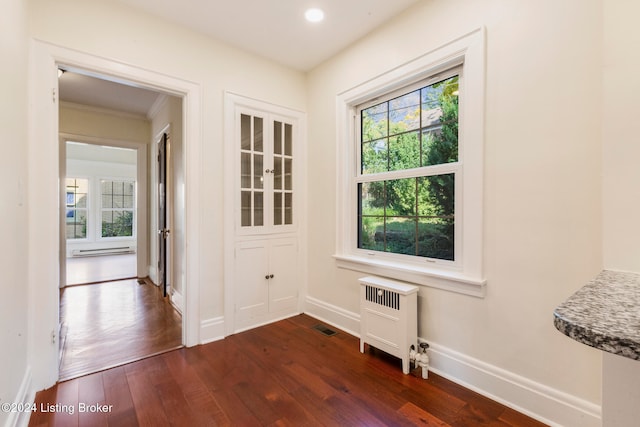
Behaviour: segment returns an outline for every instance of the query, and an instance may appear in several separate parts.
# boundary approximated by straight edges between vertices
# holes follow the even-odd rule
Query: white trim
[[[32,374],[29,365],[26,370],[15,398],[7,403],[13,403],[27,405],[33,405],[35,400],[35,391],[32,390]],[[14,412],[10,412],[5,422],[5,427],[27,427],[29,423],[31,412],[29,411],[18,411]]]
[[[38,268],[29,268],[30,329],[29,358],[33,371],[33,382],[36,389],[48,388],[58,380],[58,367],[57,342],[51,342],[51,331],[55,331],[58,320],[58,295],[56,283],[59,279],[59,257],[60,233],[58,207],[59,203],[59,165],[55,160],[59,158],[58,145],[57,67],[63,65],[80,68],[117,81],[128,81],[143,87],[183,98],[183,113],[186,173],[186,239],[185,258],[187,263],[185,272],[186,280],[184,292],[183,341],[186,346],[193,346],[200,343],[200,234],[200,172],[202,168],[202,89],[200,84],[107,58],[101,57],[32,39],[31,47],[29,96],[31,106],[29,120],[29,187],[28,220],[30,225],[29,240],[29,264]]]
[[[458,352],[433,342],[429,342],[430,369],[435,373],[502,404],[551,426],[570,426],[593,427],[602,426],[601,406],[550,387],[514,373]]]
[[[142,120],[147,120],[147,115],[118,111],[102,107],[99,107],[82,104],[66,101],[60,101],[59,106],[63,108],[79,111],[86,112],[94,113],[102,115],[107,115],[120,118]]]
[[[203,320],[200,324],[200,330],[201,344],[205,344],[223,339],[225,338],[225,320],[223,316],[219,316],[221,317],[217,317]]]
[[[482,297],[486,283],[483,273],[483,167],[485,64],[485,29],[480,28],[429,52],[424,55],[339,94],[336,99],[337,124],[336,153],[337,174],[336,187],[336,257],[338,267],[356,269],[360,271],[396,278],[399,272],[404,275],[404,279],[414,283]],[[353,184],[357,166],[357,149],[354,142],[356,138],[354,118],[357,106],[376,96],[387,93],[419,80],[462,64],[464,100],[460,107],[460,134],[462,142],[459,155],[462,170],[457,172],[461,178],[456,183],[456,194],[460,193],[458,183],[462,181],[463,207],[456,207],[456,222],[459,214],[462,222],[462,233],[456,233],[456,260],[454,264],[433,260],[418,265],[414,262],[393,261],[395,254],[378,253],[374,261],[369,257],[365,258],[356,247],[357,223],[356,188]]]
[[[305,304],[303,312],[317,319],[339,328],[352,335],[359,337],[360,335],[360,315],[358,314],[309,296],[305,297]]]
[[[601,407],[596,404],[542,384],[530,379],[425,339],[419,337],[419,342],[429,342],[430,370],[439,375],[491,399],[540,421],[552,426],[572,426],[591,427],[602,426]],[[360,315],[311,297],[306,297],[305,302],[305,313],[358,337],[360,329]]]
[[[171,302],[179,313],[182,314],[183,310],[184,303],[184,299],[182,294],[172,289],[171,295],[170,296]]]
[[[486,290],[486,280],[466,276],[457,271],[437,270],[410,264],[374,259],[375,252],[370,257],[345,255],[333,255],[338,267],[342,268],[386,277],[411,283],[454,292],[481,298],[485,296]]]

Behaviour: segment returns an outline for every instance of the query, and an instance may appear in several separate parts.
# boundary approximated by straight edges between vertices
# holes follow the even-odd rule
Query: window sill
[[[374,260],[360,256],[335,254],[334,256],[338,267],[405,281],[415,284],[481,298],[485,297],[486,280],[467,276],[459,272],[438,270],[408,264],[386,261],[378,259]]]

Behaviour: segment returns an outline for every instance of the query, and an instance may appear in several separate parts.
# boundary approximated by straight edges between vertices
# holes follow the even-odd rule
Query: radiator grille
[[[370,285],[366,285],[366,300],[377,304],[397,310],[400,310],[400,295],[396,292],[388,290],[378,288]]]

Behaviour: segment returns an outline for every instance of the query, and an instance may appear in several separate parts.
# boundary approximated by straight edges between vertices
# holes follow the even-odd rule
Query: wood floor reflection
[[[148,282],[139,283],[134,279],[68,287],[61,291],[60,314],[62,325],[61,334],[61,348],[60,381],[73,378],[123,364],[180,347],[182,327],[181,317],[168,300],[163,298],[159,288]]]

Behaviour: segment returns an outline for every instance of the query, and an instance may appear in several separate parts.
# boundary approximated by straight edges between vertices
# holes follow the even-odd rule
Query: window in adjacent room
[[[89,181],[87,179],[75,178],[66,178],[66,216],[65,220],[66,236],[67,239],[87,239],[87,228],[88,206],[87,202]]]
[[[101,238],[118,237],[134,237],[135,211],[135,182],[124,180],[111,180],[103,179],[100,182],[101,196]]]

